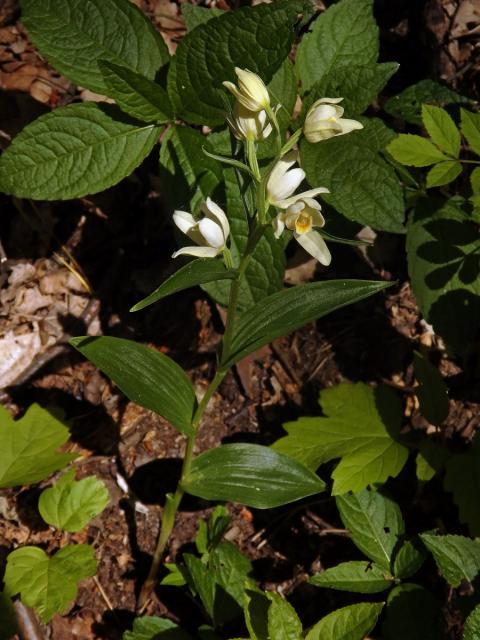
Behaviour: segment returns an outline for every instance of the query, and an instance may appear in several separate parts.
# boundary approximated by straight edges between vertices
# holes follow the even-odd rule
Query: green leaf
[[[136,618],[133,623],[133,631],[125,631],[122,637],[123,640],[192,640],[192,637],[186,632],[181,629],[174,623],[170,620],[164,618],[145,616],[146,617]]]
[[[420,410],[423,416],[432,424],[440,426],[447,417],[449,409],[448,390],[443,378],[436,367],[428,360],[428,358],[417,351],[414,351],[414,368],[415,376],[420,385],[415,392],[420,404]]]
[[[164,42],[151,23],[135,5],[127,0],[89,0],[88,5],[82,0],[22,0],[22,20],[32,41],[49,63],[74,83],[104,95],[107,90],[98,64],[98,60],[106,60],[126,67],[153,80],[156,73],[169,59],[168,51]]]
[[[447,111],[441,107],[424,104],[422,107],[422,117],[423,123],[434,144],[438,146],[445,153],[455,158],[459,156],[461,140],[460,133],[455,123]]]
[[[0,406],[0,487],[3,488],[36,483],[46,478],[54,472],[60,470],[77,457],[76,454],[56,452],[69,439],[69,431],[58,418],[36,404],[32,404],[28,409],[23,417],[15,421],[4,407]]]
[[[386,614],[382,629],[384,640],[433,640],[443,640],[446,625],[438,602],[431,593],[419,585],[407,583],[396,587],[390,594],[387,603]]]
[[[302,84],[303,93],[308,91],[334,69],[351,65],[373,65],[377,59],[379,48],[378,28],[373,16],[373,0],[342,0],[319,15],[313,24],[311,31],[304,36],[298,48],[296,60],[296,70]]]
[[[270,638],[277,640],[297,640],[302,637],[302,624],[292,605],[283,597],[279,594],[274,592],[267,592],[267,597],[271,600],[271,604],[268,610],[268,630]]]
[[[365,129],[352,132],[344,136],[335,137],[317,144],[312,144],[303,139],[300,144],[301,161],[310,185],[327,187],[331,192],[321,196],[339,212],[349,219],[376,229],[399,233],[403,232],[404,210],[403,192],[400,183],[394,170],[379,153],[384,147],[390,136],[390,130],[377,119],[362,119]]]
[[[440,150],[427,139],[417,135],[409,134],[401,134],[389,143],[386,149],[396,161],[402,164],[410,166],[421,167],[427,166],[448,160],[448,157],[443,154]]]
[[[357,280],[333,280],[300,285],[272,294],[243,313],[236,322],[229,349],[222,354],[222,369],[228,368],[250,353],[279,337],[287,334],[335,310],[366,298],[388,287],[391,283]]]
[[[104,483],[92,475],[79,481],[75,481],[75,470],[70,470],[50,488],[44,490],[39,499],[39,510],[42,517],[47,523],[65,531],[75,532],[84,528],[90,520],[100,514],[108,504],[110,499],[109,493]]]
[[[43,550],[37,547],[28,546],[15,550],[8,555],[4,580],[5,584],[5,592],[12,597],[19,593],[24,604],[35,609],[43,623],[47,623],[55,613],[63,613],[70,603],[76,596],[78,582],[95,574],[97,564],[95,559],[93,547],[83,544],[65,546],[49,558]]]
[[[439,569],[443,576],[452,587],[458,587],[464,580],[471,582],[476,578],[480,571],[480,544],[468,538],[458,535],[436,535],[427,533],[419,535],[422,541],[432,554]]]
[[[207,22],[211,19],[219,16],[223,14],[224,10],[215,7],[207,8],[185,3],[181,5],[181,12],[186,24],[187,30],[189,32],[199,25]]]
[[[133,341],[110,337],[76,337],[71,340],[71,344],[117,384],[121,391],[132,401],[163,416],[175,427],[184,434],[192,435],[191,422],[196,405],[196,397],[190,381],[180,366],[167,356],[153,349]]]
[[[471,112],[461,108],[461,131],[473,151],[478,155],[480,155],[480,114]]]
[[[465,622],[463,640],[477,640],[480,636],[480,605],[476,605],[478,606],[472,611],[468,617]]]
[[[213,575],[206,570],[206,566],[201,559],[191,554],[184,554],[183,557],[188,573],[187,580],[192,590],[200,599],[211,620],[215,622],[215,607],[216,583]]]
[[[234,67],[238,66],[259,74],[267,85],[290,51],[295,35],[295,26],[306,3],[301,0],[279,0],[273,4],[242,8],[235,11],[229,11],[198,26],[180,42],[168,73],[168,92],[178,116],[187,121],[195,124],[222,125],[225,121],[224,97],[227,93],[221,83],[226,80],[236,81]]]
[[[180,567],[174,563],[164,563],[164,566],[169,572],[160,582],[161,585],[168,586],[184,586],[186,583],[185,577],[181,567]]]
[[[447,160],[434,165],[427,174],[426,187],[430,188],[442,186],[448,184],[457,178],[462,171],[462,164],[455,160]]]
[[[271,603],[266,593],[252,589],[247,589],[246,594],[246,603],[244,609],[245,620],[248,631],[250,635],[250,640],[270,640],[268,625],[268,613]]]
[[[172,118],[170,101],[166,92],[161,86],[144,76],[126,67],[102,60],[98,62],[107,90],[107,95],[115,100],[118,106],[127,114],[142,121],[164,123],[168,122]]]
[[[413,290],[418,304],[426,321],[433,325],[435,332],[442,336],[450,348],[461,353],[475,336],[480,324],[480,300],[479,257],[480,241],[477,231],[477,225],[467,219],[462,209],[463,201],[457,198],[445,201],[430,198],[418,202],[410,217],[407,229],[407,246],[408,268]]]
[[[398,543],[404,532],[404,525],[399,506],[389,498],[376,491],[365,490],[360,493],[336,497],[337,507],[345,527],[349,529],[354,543],[365,555],[386,571],[391,572],[393,555]]]
[[[233,269],[227,269],[220,260],[206,259],[200,258],[187,263],[161,284],[155,291],[132,307],[130,311],[134,312],[145,308],[165,297],[188,288],[214,281],[222,280],[233,279],[237,276],[237,271]]]
[[[408,541],[403,544],[398,551],[395,556],[393,571],[395,578],[402,580],[408,579],[413,575],[421,568],[427,556],[427,552],[423,544],[417,539],[412,540],[414,541]]]
[[[476,194],[480,194],[480,167],[476,167],[472,172],[470,175],[470,181],[473,193]]]
[[[444,485],[445,489],[453,494],[454,502],[458,506],[460,522],[468,524],[469,529],[471,536],[480,536],[480,506],[478,498],[480,490],[480,438],[477,433],[472,444],[466,453],[452,455],[448,460],[446,464],[446,473],[444,481]]]
[[[252,571],[252,565],[249,559],[241,553],[239,549],[233,544],[229,542],[221,542],[211,553],[209,557],[209,570],[213,576],[216,582],[239,606],[238,614],[245,603],[245,592],[246,586],[253,586],[255,582],[248,576]]]
[[[319,402],[326,417],[302,418],[292,423],[287,423],[284,427],[288,435],[275,443],[274,448],[298,460],[315,471],[319,465],[333,459],[342,458],[332,474],[334,481],[332,495],[339,495],[351,491],[358,492],[372,484],[383,483],[391,476],[395,477],[401,471],[408,457],[408,449],[398,442],[403,414],[398,396],[388,387],[380,387],[374,390],[364,383],[351,384],[343,383],[320,393]]]
[[[381,592],[389,588],[394,584],[392,576],[382,568],[368,561],[352,561],[342,563],[334,567],[327,569],[315,575],[308,581],[316,586],[344,591],[368,594]]]
[[[62,200],[76,198],[101,191],[117,183],[132,172],[151,151],[160,134],[160,127],[153,125],[141,125],[137,122],[129,120],[115,106],[84,103],[59,108],[37,119],[22,130],[0,158],[0,189],[6,193],[25,198],[48,200]]]
[[[189,475],[182,483],[184,490],[191,494],[209,500],[230,501],[261,509],[280,506],[323,491],[326,485],[311,471],[296,461],[267,447],[247,443],[223,445],[205,452],[194,459]]]
[[[0,640],[10,640],[18,631],[18,627],[14,608],[11,599],[4,593],[0,591]]]
[[[422,482],[427,482],[433,478],[435,474],[442,470],[450,454],[447,448],[442,444],[426,439],[420,445],[416,460],[416,474],[418,479]]]
[[[321,620],[310,630],[306,636],[306,640],[363,640],[368,633],[373,629],[383,608],[384,603],[359,603],[336,610],[329,614]]]

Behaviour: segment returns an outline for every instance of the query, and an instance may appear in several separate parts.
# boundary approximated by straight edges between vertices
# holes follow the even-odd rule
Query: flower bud
[[[231,129],[234,136],[240,140],[263,140],[267,138],[272,131],[272,127],[268,120],[265,110],[257,111],[251,111],[244,107],[242,103],[236,101],[232,114],[227,118],[227,122]]]
[[[266,109],[270,106],[270,99],[267,88],[264,83],[258,75],[245,69],[235,68],[235,72],[238,78],[238,87],[233,83],[229,81],[224,81],[223,84],[247,110],[257,112]]]
[[[306,138],[309,142],[314,143],[331,138],[332,137],[346,134],[356,129],[362,129],[363,125],[359,122],[355,120],[342,118],[344,111],[343,107],[337,106],[344,98],[323,98],[316,101],[309,110],[306,117],[303,130]]]
[[[179,229],[198,245],[185,247],[175,252],[172,257],[174,258],[180,255],[190,255],[198,257],[214,257],[225,249],[230,231],[228,220],[223,210],[208,197],[206,201],[202,206],[203,217],[198,221],[188,212],[176,210],[173,215],[174,222]]]

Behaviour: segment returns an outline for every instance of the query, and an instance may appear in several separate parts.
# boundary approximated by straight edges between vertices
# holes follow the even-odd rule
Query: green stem
[[[470,160],[459,159],[459,162],[464,163],[471,164],[475,164],[480,165],[480,161]]]
[[[247,138],[245,142],[246,142],[246,150],[248,161],[254,178],[258,183],[261,179],[260,170],[259,168],[255,145],[255,141]]]
[[[267,115],[275,130],[276,135],[277,157],[281,155],[282,146],[281,133],[279,124],[275,112],[270,105],[265,108]]]

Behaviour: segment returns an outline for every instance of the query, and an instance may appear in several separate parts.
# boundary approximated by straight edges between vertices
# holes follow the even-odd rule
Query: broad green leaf
[[[266,593],[261,592],[257,589],[246,589],[246,603],[244,609],[245,622],[250,636],[250,640],[270,640],[268,625],[268,613],[271,603]]]
[[[431,142],[425,138],[412,134],[401,134],[389,143],[386,149],[396,161],[407,166],[423,167],[445,161],[449,158],[444,154]]]
[[[465,580],[471,582],[477,577],[480,571],[480,544],[468,538],[458,535],[437,535],[424,533],[420,535],[421,540],[432,554],[439,569],[443,576],[452,587],[457,587]]]
[[[231,518],[227,508],[223,505],[217,505],[207,522],[206,520],[200,520],[197,533],[195,540],[197,551],[201,554],[212,552],[218,547],[230,523]]]
[[[235,11],[227,12],[198,26],[181,41],[169,69],[168,80],[168,89],[171,100],[178,116],[187,121],[196,124],[221,125],[225,123],[225,109],[223,97],[227,93],[221,83],[226,80],[236,81],[234,67],[238,66],[260,74],[264,82],[268,83],[289,53],[295,36],[295,27],[306,4],[301,0],[280,0],[270,5],[261,4],[255,7],[245,7]]]
[[[427,552],[423,544],[417,539],[412,540],[414,541],[408,541],[403,544],[395,555],[393,571],[395,578],[402,580],[408,579],[418,571],[423,564],[427,556]]]
[[[381,592],[391,587],[394,583],[393,578],[390,574],[380,567],[368,561],[348,561],[323,571],[310,578],[309,582],[314,585],[320,587],[365,594]]]
[[[420,410],[423,416],[431,423],[435,425],[440,426],[447,416],[449,409],[448,390],[443,378],[436,367],[430,362],[426,356],[415,350],[414,355],[414,368],[415,376],[420,386],[415,391],[420,404]]]
[[[278,453],[268,447],[246,443],[223,445],[205,452],[194,459],[190,472],[182,483],[184,490],[191,494],[205,499],[238,502],[245,505],[262,509],[280,506],[323,491],[325,487],[324,482],[303,465],[283,454]]]
[[[478,497],[480,490],[480,438],[478,433],[474,439],[472,444],[466,453],[456,454],[452,455],[448,460],[446,464],[446,473],[444,481],[444,485],[445,489],[453,494],[454,501],[458,507],[459,511],[459,518],[462,523],[468,524],[469,529],[471,536],[480,536],[480,505]]]
[[[19,594],[23,603],[27,606],[35,609],[43,623],[47,623],[55,613],[63,613],[70,603],[76,596],[78,582],[95,574],[97,565],[94,555],[93,547],[83,544],[65,546],[49,558],[40,547],[27,546],[16,550],[8,555],[4,580],[6,593],[12,597]]]
[[[435,474],[442,470],[450,454],[447,448],[443,444],[426,439],[420,444],[419,451],[416,458],[416,474],[418,479],[422,482],[427,482],[433,478]]]
[[[402,187],[394,170],[379,153],[385,146],[390,136],[390,130],[377,119],[362,119],[365,129],[352,132],[347,135],[335,137],[317,144],[312,144],[303,139],[300,144],[300,151],[302,163],[308,182],[313,186],[321,185],[328,188],[330,193],[321,196],[339,212],[349,219],[376,229],[399,233],[403,232],[404,206]]]
[[[461,108],[461,131],[471,148],[476,154],[480,155],[480,114],[471,112]]]
[[[147,307],[163,298],[188,288],[214,281],[221,280],[234,279],[237,275],[237,271],[233,269],[226,269],[224,263],[219,260],[205,259],[200,258],[192,261],[181,267],[171,276],[160,285],[155,291],[131,308],[132,312],[138,311]]]
[[[0,640],[10,640],[18,631],[17,621],[14,608],[10,597],[9,597],[4,593],[0,591]]]
[[[149,616],[136,618],[133,623],[133,627],[132,631],[125,631],[122,637],[125,640],[192,640],[192,637],[186,632],[181,629],[169,619]]]
[[[320,392],[319,402],[326,417],[313,417],[301,418],[295,422],[283,425],[288,434],[276,442],[273,448],[298,460],[315,471],[320,464],[336,458],[342,459],[332,473],[334,481],[332,495],[340,495],[350,491],[359,492],[371,484],[384,483],[391,476],[397,476],[408,458],[408,449],[398,442],[403,413],[398,396],[390,389],[384,386],[374,390],[364,383],[351,384],[343,383]]]
[[[391,572],[393,555],[400,539],[404,533],[404,525],[399,506],[389,498],[377,491],[365,490],[360,493],[336,497],[337,507],[345,527],[350,530],[353,542],[365,555],[386,571]]]
[[[224,11],[218,8],[208,8],[186,3],[181,5],[181,11],[184,18],[188,33],[189,32],[199,25],[207,22],[213,18],[222,15]]]
[[[293,606],[283,597],[279,594],[274,592],[267,592],[267,597],[271,600],[271,604],[268,610],[268,631],[271,639],[280,640],[299,640],[302,636],[302,624]]]
[[[459,161],[453,160],[446,160],[434,165],[428,172],[427,175],[426,184],[427,188],[439,187],[450,183],[458,177],[462,171],[462,165]]]
[[[192,434],[191,422],[196,405],[196,398],[190,381],[180,366],[167,356],[149,347],[128,340],[110,337],[77,337],[71,340],[71,344],[117,384],[121,391],[132,401],[163,416],[182,433]]]
[[[185,577],[181,567],[180,567],[174,563],[164,563],[164,566],[169,572],[160,582],[161,585],[170,586],[184,586],[186,583]]]
[[[480,239],[477,232],[477,224],[467,220],[462,208],[463,201],[457,198],[446,201],[429,198],[418,202],[410,217],[407,229],[407,246],[408,268],[413,290],[418,304],[426,321],[433,325],[435,332],[442,336],[452,350],[462,352],[474,337],[480,324],[480,253]]]
[[[28,484],[33,484],[46,478],[54,472],[60,470],[77,457],[76,454],[56,452],[69,439],[69,432],[62,422],[48,411],[33,403],[23,417],[15,421],[4,407],[0,406],[0,487],[4,488]]]
[[[422,106],[422,117],[423,123],[434,144],[438,146],[445,153],[455,158],[459,157],[461,139],[459,131],[455,123],[447,111],[440,107],[426,104]]]
[[[187,580],[192,590],[200,599],[211,620],[215,622],[215,607],[216,583],[213,575],[207,571],[206,567],[201,559],[191,554],[184,554],[183,557],[188,573]]]
[[[104,95],[107,90],[98,64],[98,60],[106,60],[124,66],[151,79],[155,77],[156,72],[168,61],[169,55],[166,45],[151,23],[135,5],[127,0],[89,0],[87,4],[82,0],[22,0],[22,20],[32,41],[49,63],[74,83]]]
[[[373,65],[377,59],[379,48],[378,28],[373,16],[373,0],[342,0],[317,16],[310,33],[305,34],[298,48],[296,63],[296,70],[302,84],[303,92],[309,91],[313,86],[336,68],[348,65]]]
[[[171,118],[171,106],[167,93],[160,85],[140,74],[124,66],[102,60],[98,62],[107,90],[107,95],[115,100],[118,106],[127,114],[142,121],[164,123],[168,122]]]
[[[390,594],[387,603],[386,614],[382,629],[384,640],[443,640],[446,625],[438,602],[431,593],[419,585],[406,583],[396,587]]]
[[[310,630],[306,636],[306,640],[363,640],[368,633],[373,629],[383,608],[384,603],[359,603],[336,610],[329,614],[321,620]]]
[[[252,565],[249,559],[241,553],[239,549],[233,544],[229,542],[221,542],[211,553],[209,557],[209,569],[218,585],[238,603],[240,611],[245,602],[245,589],[247,585],[253,586],[254,584],[249,575],[252,571]]]
[[[472,189],[475,195],[480,193],[480,167],[476,167],[472,172],[470,175],[470,181]]]
[[[478,606],[472,611],[468,617],[465,622],[463,640],[477,640],[480,636],[480,605],[476,605]]]
[[[38,118],[19,133],[0,158],[0,189],[6,193],[25,198],[48,200],[64,200],[80,197],[101,191],[117,183],[132,172],[151,151],[160,134],[160,127],[152,124],[141,125],[136,121],[130,120],[112,105],[99,105],[92,103],[81,103],[59,108]]]
[[[65,531],[75,532],[84,528],[90,520],[102,512],[108,504],[110,499],[109,493],[104,483],[94,476],[90,476],[78,481],[74,479],[76,471],[70,470],[50,488],[44,490],[40,496],[38,505],[41,516],[47,523]]]
[[[366,298],[388,287],[391,283],[355,280],[333,280],[300,285],[272,294],[243,313],[235,324],[232,340],[227,351],[222,354],[222,369],[228,368],[250,353],[279,337],[287,334],[335,310]]]

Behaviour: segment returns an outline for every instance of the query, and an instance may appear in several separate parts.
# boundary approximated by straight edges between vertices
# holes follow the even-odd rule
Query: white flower
[[[326,221],[321,213],[321,207],[319,203],[311,198],[307,197],[304,197],[289,206],[286,211],[281,211],[273,221],[274,233],[276,238],[280,237],[285,228],[294,231],[294,237],[305,250],[322,264],[328,266],[331,261],[331,254],[324,240],[320,234],[312,229],[315,227],[323,227]]]
[[[305,172],[300,168],[291,168],[297,162],[298,154],[294,149],[285,155],[274,167],[267,182],[267,198],[269,203],[281,209],[286,209],[300,199],[305,198],[312,198],[321,193],[329,193],[328,189],[321,187],[309,190],[297,195],[293,195],[295,191],[305,178]]]
[[[236,101],[232,115],[227,118],[227,122],[231,129],[234,136],[240,140],[263,140],[267,138],[272,131],[272,126],[269,122],[265,110],[257,111],[251,111],[238,101]]]
[[[260,111],[264,109],[268,109],[270,105],[270,100],[267,88],[264,83],[258,75],[245,69],[235,68],[235,72],[238,78],[238,87],[233,83],[229,81],[224,81],[223,84],[245,108],[251,111]]]
[[[332,137],[346,134],[356,129],[362,129],[363,125],[359,122],[355,120],[342,118],[344,111],[343,107],[337,106],[344,98],[323,98],[316,101],[309,110],[306,117],[303,130],[306,138],[309,142],[314,143],[331,138]]]
[[[174,258],[180,255],[190,255],[200,257],[215,257],[226,248],[226,243],[230,232],[230,228],[228,220],[223,210],[209,198],[204,202],[201,208],[204,215],[198,222],[190,213],[180,210],[176,210],[173,215],[173,220],[177,227],[199,246],[187,246],[175,252],[172,256]]]

